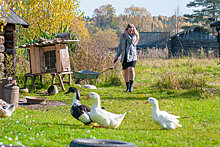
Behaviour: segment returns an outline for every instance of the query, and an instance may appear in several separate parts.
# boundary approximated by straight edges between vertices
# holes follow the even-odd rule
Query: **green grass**
[[[9,144],[31,146],[68,146],[71,141],[78,138],[88,138],[101,139],[120,140],[134,143],[137,147],[148,146],[220,146],[219,128],[220,126],[220,109],[219,95],[220,97],[219,67],[215,66],[216,59],[208,62],[200,60],[190,62],[190,69],[195,68],[196,73],[205,75],[206,82],[210,85],[204,88],[181,89],[177,90],[173,89],[157,89],[154,84],[158,79],[159,75],[168,68],[174,71],[180,71],[189,66],[188,61],[184,59],[177,60],[145,61],[138,61],[136,68],[136,77],[134,85],[134,92],[130,93],[124,93],[125,85],[119,86],[104,86],[100,83],[96,92],[100,94],[102,103],[106,110],[116,113],[122,113],[127,112],[126,116],[119,128],[115,129],[97,128],[92,128],[92,125],[86,126],[72,117],[70,113],[70,109],[72,100],[72,94],[65,96],[63,91],[57,95],[53,96],[48,96],[48,100],[57,100],[66,102],[69,105],[57,107],[51,107],[38,110],[34,110],[26,109],[19,106],[10,118],[0,119],[0,143]],[[151,105],[143,103],[151,96],[158,99],[161,110],[165,110],[170,113],[181,117],[179,120],[183,127],[172,130],[160,130],[160,126],[156,125],[151,118]],[[82,88],[79,88],[82,103],[89,106],[93,104],[92,100],[85,100],[91,90]],[[199,65],[199,62],[204,62],[204,65]],[[24,93],[19,95],[23,97]],[[65,84],[66,89],[69,88]]]

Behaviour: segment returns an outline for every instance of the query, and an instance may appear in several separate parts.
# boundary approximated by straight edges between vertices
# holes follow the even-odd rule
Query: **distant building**
[[[139,41],[137,45],[137,48],[154,48],[152,47],[161,48],[166,48],[168,43],[169,36],[170,36],[169,32],[139,32],[140,37]]]
[[[209,33],[207,29],[205,29],[202,27],[198,26],[194,26],[176,34],[170,37],[168,43],[168,48],[169,52],[168,56],[170,57],[175,56],[190,56],[194,54],[199,54],[199,52],[202,48],[207,56],[209,52],[210,51],[218,53],[218,48],[217,38],[213,35]]]

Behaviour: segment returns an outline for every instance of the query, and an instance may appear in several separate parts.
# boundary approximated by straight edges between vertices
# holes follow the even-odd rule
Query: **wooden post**
[[[64,84],[63,86],[63,81],[60,75],[61,74],[57,74],[59,81],[63,91],[65,91]]]
[[[60,44],[57,44],[55,45],[56,49],[56,64],[57,72],[60,73],[61,71],[61,61],[60,48]]]
[[[36,74],[35,60],[34,49],[34,48],[32,45],[30,48],[30,53],[31,67],[31,74]]]
[[[69,85],[71,85],[71,72],[69,75]]]
[[[53,86],[55,82],[55,78],[56,74],[51,74],[52,76],[52,84]]]

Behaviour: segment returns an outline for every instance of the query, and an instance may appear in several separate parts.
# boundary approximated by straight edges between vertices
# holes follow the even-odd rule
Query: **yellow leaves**
[[[9,9],[5,9],[5,12],[9,13],[11,11]]]
[[[28,29],[25,29],[25,31],[22,31],[24,28],[21,27],[20,29],[23,29],[19,32],[23,39],[24,38],[32,38],[35,36],[39,36],[40,34],[38,23],[42,31],[47,31],[49,34],[54,33],[58,33],[58,31],[62,23],[63,27],[67,26],[69,30],[70,30],[83,38],[89,37],[89,35],[84,23],[81,19],[82,17],[80,12],[79,14],[79,8],[78,1],[76,0],[46,0],[48,1],[42,0],[30,0],[26,1],[15,1],[14,5],[17,11],[15,11],[17,15],[19,10],[19,15],[23,17],[25,20],[31,24]]]
[[[3,32],[4,26],[1,25],[1,32]]]

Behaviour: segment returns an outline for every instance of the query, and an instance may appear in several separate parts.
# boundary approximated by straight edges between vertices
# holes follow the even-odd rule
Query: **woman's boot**
[[[128,92],[130,88],[130,83],[128,82],[126,82],[126,86],[127,88],[125,92]]]
[[[130,85],[129,90],[129,92],[132,92],[133,90],[133,81],[130,80],[129,85]]]

